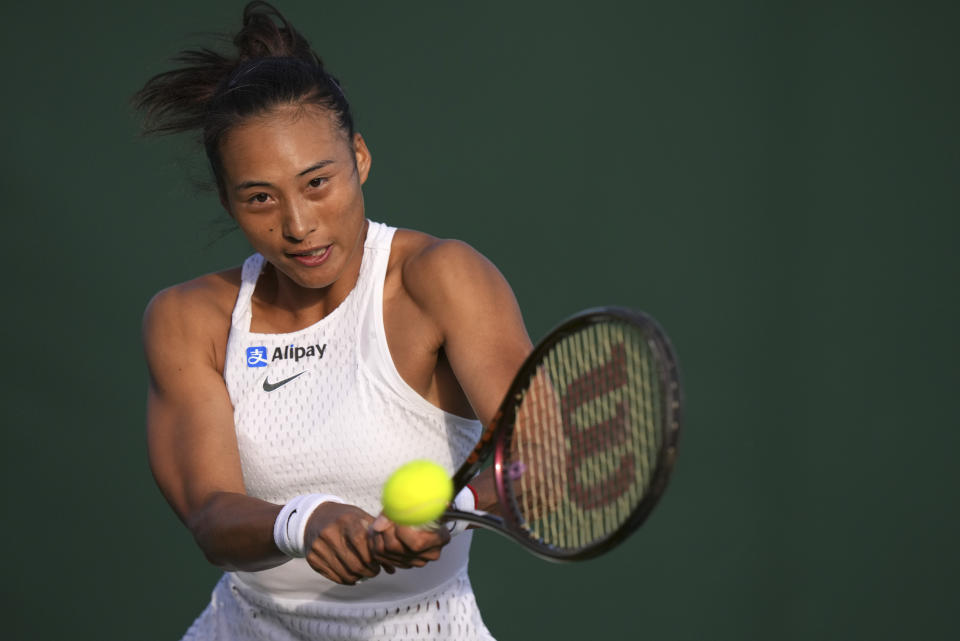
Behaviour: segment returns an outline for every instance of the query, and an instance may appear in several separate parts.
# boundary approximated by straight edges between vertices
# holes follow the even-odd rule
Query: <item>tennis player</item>
[[[355,128],[346,96],[304,39],[278,11],[261,1],[245,7],[232,56],[205,50],[182,52],[176,68],[151,78],[134,98],[149,132],[200,132],[222,204],[256,250],[241,266],[164,289],[153,298],[144,317],[144,343],[149,368],[148,435],[150,464],[161,491],[211,563],[227,570],[213,591],[211,602],[187,632],[184,639],[492,639],[480,617],[466,572],[471,534],[396,526],[380,515],[380,491],[391,471],[412,459],[434,459],[452,473],[471,450],[531,346],[513,293],[497,269],[468,245],[370,221],[366,217],[362,188],[371,170],[371,152]],[[486,511],[497,509],[491,481],[481,474],[461,499]]]

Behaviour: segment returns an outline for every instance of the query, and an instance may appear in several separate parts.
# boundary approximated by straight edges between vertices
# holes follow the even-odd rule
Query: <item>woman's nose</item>
[[[316,227],[315,221],[309,208],[297,203],[289,203],[285,209],[283,223],[283,233],[286,238],[291,241],[299,242],[305,240]]]

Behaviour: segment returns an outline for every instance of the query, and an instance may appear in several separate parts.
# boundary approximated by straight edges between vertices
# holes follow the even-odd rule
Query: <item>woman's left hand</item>
[[[440,524],[434,528],[403,526],[394,523],[382,514],[377,517],[368,530],[369,548],[376,561],[399,568],[422,567],[431,561],[435,561],[440,557],[442,548],[450,541],[450,534],[447,526]]]

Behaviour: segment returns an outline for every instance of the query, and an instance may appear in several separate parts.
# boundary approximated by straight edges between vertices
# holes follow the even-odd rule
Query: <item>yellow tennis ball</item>
[[[453,493],[452,481],[444,468],[434,462],[426,460],[415,460],[403,465],[392,474],[384,486],[382,494],[383,513],[393,522],[402,525],[412,526],[423,525],[435,520],[442,514],[452,499]]]

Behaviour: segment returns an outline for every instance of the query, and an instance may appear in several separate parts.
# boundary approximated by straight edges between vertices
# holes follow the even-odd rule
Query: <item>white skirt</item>
[[[388,603],[359,603],[339,604],[274,598],[244,584],[230,573],[225,573],[213,591],[211,602],[183,637],[183,641],[398,641],[403,640],[432,641],[495,641],[483,623],[467,575],[464,571],[432,591],[407,600]]]

